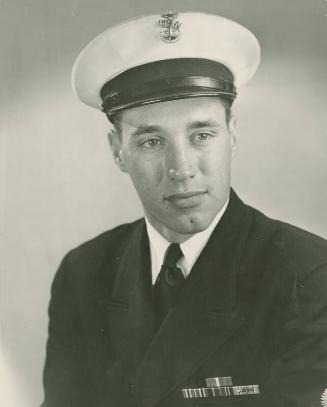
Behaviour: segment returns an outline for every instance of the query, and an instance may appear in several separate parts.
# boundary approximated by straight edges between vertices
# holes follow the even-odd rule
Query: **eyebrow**
[[[213,120],[206,120],[202,121],[195,121],[191,123],[187,126],[189,130],[190,129],[195,129],[211,127],[221,127],[221,125],[217,122]]]
[[[132,136],[137,136],[143,134],[149,134],[157,132],[161,130],[162,130],[160,126],[152,125],[140,125],[134,132],[133,130]]]
[[[136,130],[132,132],[132,136],[137,136],[145,134],[151,134],[157,132],[159,132],[163,130],[161,126],[153,125],[140,125]],[[190,123],[187,127],[188,130],[198,129],[210,127],[221,127],[221,125],[217,122],[213,120],[205,120],[203,121],[195,121]]]

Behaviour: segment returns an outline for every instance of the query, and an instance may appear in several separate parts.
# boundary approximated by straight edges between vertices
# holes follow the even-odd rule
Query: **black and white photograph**
[[[323,0],[154,0],[0,0],[0,406],[12,407],[327,407],[327,1]]]

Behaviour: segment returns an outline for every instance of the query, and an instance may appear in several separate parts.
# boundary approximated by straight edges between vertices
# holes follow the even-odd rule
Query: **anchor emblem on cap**
[[[162,30],[160,32],[160,37],[164,42],[171,43],[178,41],[181,35],[180,28],[181,24],[177,19],[177,15],[179,14],[175,11],[167,11],[160,16],[162,17],[159,21],[159,25]]]

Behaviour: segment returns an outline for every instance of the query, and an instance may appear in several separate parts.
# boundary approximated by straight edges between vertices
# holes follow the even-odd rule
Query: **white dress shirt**
[[[183,256],[178,260],[177,264],[181,269],[185,278],[187,278],[192,268],[206,244],[219,221],[225,211],[228,204],[228,200],[218,213],[208,228],[201,232],[195,234],[184,242],[180,244],[180,246]],[[161,266],[163,262],[164,256],[168,246],[172,243],[167,240],[152,226],[147,218],[145,218],[148,236],[149,237],[151,258],[152,284],[154,284],[160,271]]]

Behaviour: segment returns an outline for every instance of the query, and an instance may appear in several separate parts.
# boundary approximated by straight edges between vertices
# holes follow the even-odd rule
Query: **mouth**
[[[195,191],[181,192],[169,194],[165,198],[168,202],[177,208],[183,209],[188,208],[196,207],[202,204],[203,200],[204,200],[207,193],[207,191],[205,190],[197,190]]]

